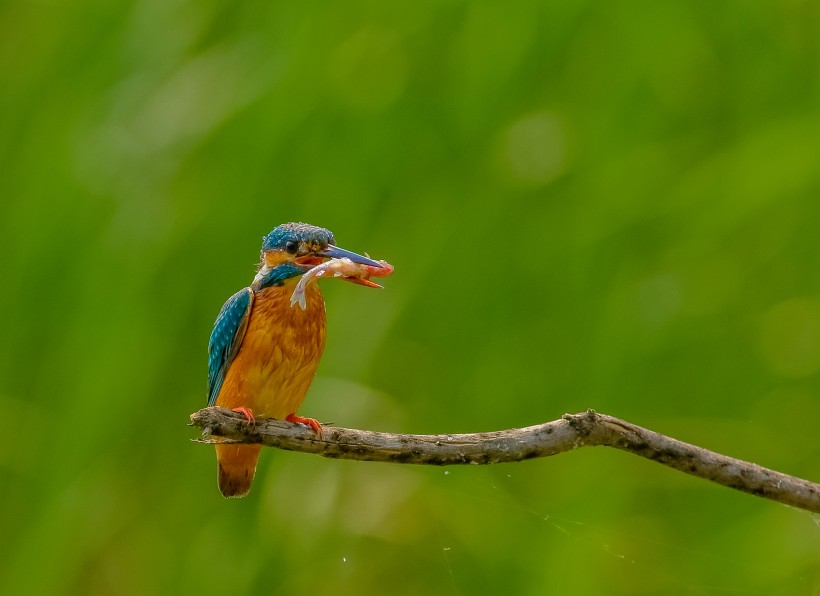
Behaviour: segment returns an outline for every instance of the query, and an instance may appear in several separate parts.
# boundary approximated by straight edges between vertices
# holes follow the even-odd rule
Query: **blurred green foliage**
[[[281,222],[300,220],[332,228],[342,246],[392,261],[397,270],[382,292],[323,281],[330,325],[327,351],[302,413],[347,426],[406,432],[465,432],[532,424],[591,407],[697,444],[807,478],[820,479],[820,280],[820,9],[816,2],[590,2],[251,2],[160,0],[109,3],[12,0],[0,6],[0,231],[4,240],[0,393],[5,422],[0,441],[0,594],[272,594],[333,589],[336,594],[725,594],[816,594],[820,585],[820,523],[816,517],[693,479],[631,456],[598,448],[517,465],[432,469],[331,461],[287,452],[265,452],[249,499],[224,501],[216,489],[213,450],[190,442],[187,414],[205,405],[206,344],[221,302],[252,279],[262,235]]]

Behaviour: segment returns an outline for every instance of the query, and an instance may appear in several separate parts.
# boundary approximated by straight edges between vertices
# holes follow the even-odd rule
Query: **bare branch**
[[[191,414],[191,425],[203,428],[203,438],[195,441],[207,443],[225,442],[252,443],[340,459],[436,465],[483,464],[514,462],[556,454],[585,446],[606,446],[624,450],[675,469],[728,487],[820,514],[820,485],[679,441],[613,417],[590,411],[574,415],[566,414],[562,419],[524,428],[472,434],[416,435],[375,432],[325,426],[320,436],[304,426],[274,419],[257,419],[254,424],[248,424],[243,415],[213,406]]]

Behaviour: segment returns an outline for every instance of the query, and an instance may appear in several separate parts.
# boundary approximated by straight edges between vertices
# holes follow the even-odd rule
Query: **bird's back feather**
[[[211,334],[209,344],[209,360],[208,405],[213,406],[221,389],[226,373],[238,351],[244,337],[253,303],[254,294],[252,288],[243,288],[228,299],[221,309]]]

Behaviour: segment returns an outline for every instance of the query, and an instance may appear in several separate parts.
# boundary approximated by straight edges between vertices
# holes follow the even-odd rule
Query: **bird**
[[[260,264],[252,284],[238,291],[226,301],[219,312],[210,336],[208,352],[208,405],[226,408],[242,413],[251,425],[257,416],[286,420],[309,426],[321,434],[321,426],[316,420],[299,416],[297,412],[313,379],[325,346],[326,324],[324,299],[317,283],[308,284],[305,290],[304,308],[293,308],[290,300],[299,278],[309,270],[331,259],[342,259],[377,270],[383,265],[367,257],[338,247],[332,232],[325,228],[296,222],[279,225],[263,238]],[[249,493],[254,477],[261,445],[217,443],[218,487],[224,497],[244,497]],[[379,286],[353,278],[344,278],[364,285]]]

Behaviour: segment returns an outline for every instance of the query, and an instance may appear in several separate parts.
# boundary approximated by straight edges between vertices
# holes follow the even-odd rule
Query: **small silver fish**
[[[306,287],[312,280],[327,276],[340,277],[347,281],[368,287],[381,288],[382,286],[369,280],[370,276],[381,277],[391,275],[394,269],[392,265],[382,260],[378,261],[381,267],[377,267],[355,263],[347,258],[334,258],[312,268],[303,274],[296,286],[290,300],[291,307],[298,303],[302,310],[306,310]]]

